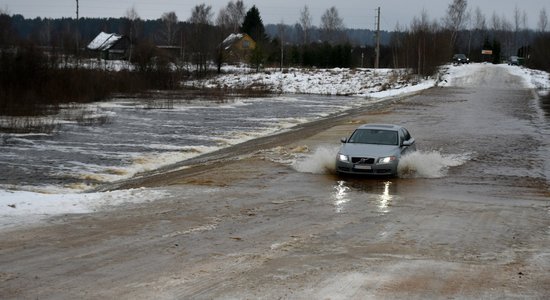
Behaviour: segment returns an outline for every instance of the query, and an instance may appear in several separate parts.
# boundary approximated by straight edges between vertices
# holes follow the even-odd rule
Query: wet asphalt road
[[[141,183],[168,191],[171,196],[154,203],[128,205],[120,209],[87,215],[65,216],[53,219],[46,226],[0,233],[0,299],[86,299],[109,298],[136,299],[352,299],[379,298],[426,299],[499,299],[508,298],[547,299],[550,295],[550,211],[548,122],[531,91],[522,89],[517,78],[507,75],[497,67],[488,65],[484,72],[457,82],[455,87],[435,88],[378,109],[345,117],[327,127],[319,125],[319,130],[282,137],[276,146],[235,156]],[[411,176],[404,178],[340,178],[333,174],[298,172],[286,162],[292,158],[308,156],[321,147],[333,147],[358,124],[368,122],[399,123],[408,128],[422,150],[468,157],[461,165],[448,168],[446,175],[438,178]]]

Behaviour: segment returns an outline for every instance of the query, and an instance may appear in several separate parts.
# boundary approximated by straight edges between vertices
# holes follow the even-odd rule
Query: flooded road
[[[415,299],[437,298],[470,299],[500,299],[505,298],[544,299],[550,295],[550,232],[549,120],[532,91],[521,88],[520,80],[493,66],[488,66],[474,77],[462,78],[449,87],[431,89],[415,96],[387,103],[376,111],[360,112],[320,122],[269,140],[249,142],[213,156],[212,162],[122,183],[122,187],[148,186],[168,193],[165,199],[143,204],[130,204],[118,209],[82,215],[66,215],[51,219],[46,226],[0,233],[0,298],[91,299],[97,298],[168,299],[370,299],[388,298]],[[406,127],[417,141],[418,154],[397,178],[338,177],[330,171],[339,140],[360,124],[370,122],[398,123]]]

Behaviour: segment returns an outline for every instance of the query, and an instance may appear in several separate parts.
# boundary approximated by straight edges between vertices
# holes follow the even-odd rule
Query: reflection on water
[[[389,208],[388,208],[390,204],[393,199],[393,197],[390,193],[390,188],[391,182],[387,181],[388,182],[384,182],[384,188],[382,194],[378,196],[378,207],[381,212],[385,213],[389,212]]]
[[[350,200],[348,193],[349,193],[350,189],[350,188],[345,185],[345,181],[338,181],[336,186],[334,186],[334,190],[333,196],[335,208],[337,213],[341,213],[344,207]]]
[[[334,191],[332,194],[332,198],[333,204],[337,213],[343,213],[349,205],[355,205],[368,204],[373,206],[377,209],[371,208],[371,210],[376,210],[382,213],[388,213],[394,199],[394,195],[391,193],[392,182],[388,181],[382,182],[377,181],[375,182],[364,182],[358,186],[357,183],[348,183],[342,180],[337,182],[333,187]],[[356,204],[353,200],[358,200]]]

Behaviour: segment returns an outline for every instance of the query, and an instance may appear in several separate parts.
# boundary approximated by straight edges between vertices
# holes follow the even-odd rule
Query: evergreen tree
[[[259,11],[256,7],[257,6],[253,6],[247,13],[244,19],[243,23],[241,27],[241,32],[245,33],[252,37],[256,42],[261,44],[268,40],[263,23],[262,19],[261,19]]]

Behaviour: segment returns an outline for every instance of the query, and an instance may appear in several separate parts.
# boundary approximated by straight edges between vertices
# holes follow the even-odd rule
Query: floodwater
[[[332,114],[336,114],[355,107],[368,104],[368,100],[363,98],[316,96],[276,96],[272,97],[237,99],[221,102],[201,100],[182,101],[161,99],[117,99],[110,102],[99,103],[79,108],[101,121],[87,125],[60,120],[56,131],[50,134],[0,134],[0,175],[0,187],[39,191],[77,189],[82,190],[104,183],[128,178],[140,172],[151,170],[248,140],[273,133]]]
[[[215,164],[176,171],[143,181],[149,186],[163,190],[163,199],[89,214],[53,216],[45,226],[0,233],[3,298],[97,298],[238,299],[250,298],[289,299],[441,299],[546,299],[550,293],[548,271],[550,267],[549,203],[550,169],[549,119],[539,100],[516,79],[497,66],[487,65],[476,74],[456,80],[453,86],[431,89],[417,95],[391,103],[375,114],[364,112],[340,120],[302,137],[303,128],[288,136],[278,136],[274,147],[239,157],[244,144],[233,146],[235,156]],[[399,178],[338,177],[331,170],[339,139],[364,122],[382,122],[403,124],[417,141],[419,152],[403,161]]]

